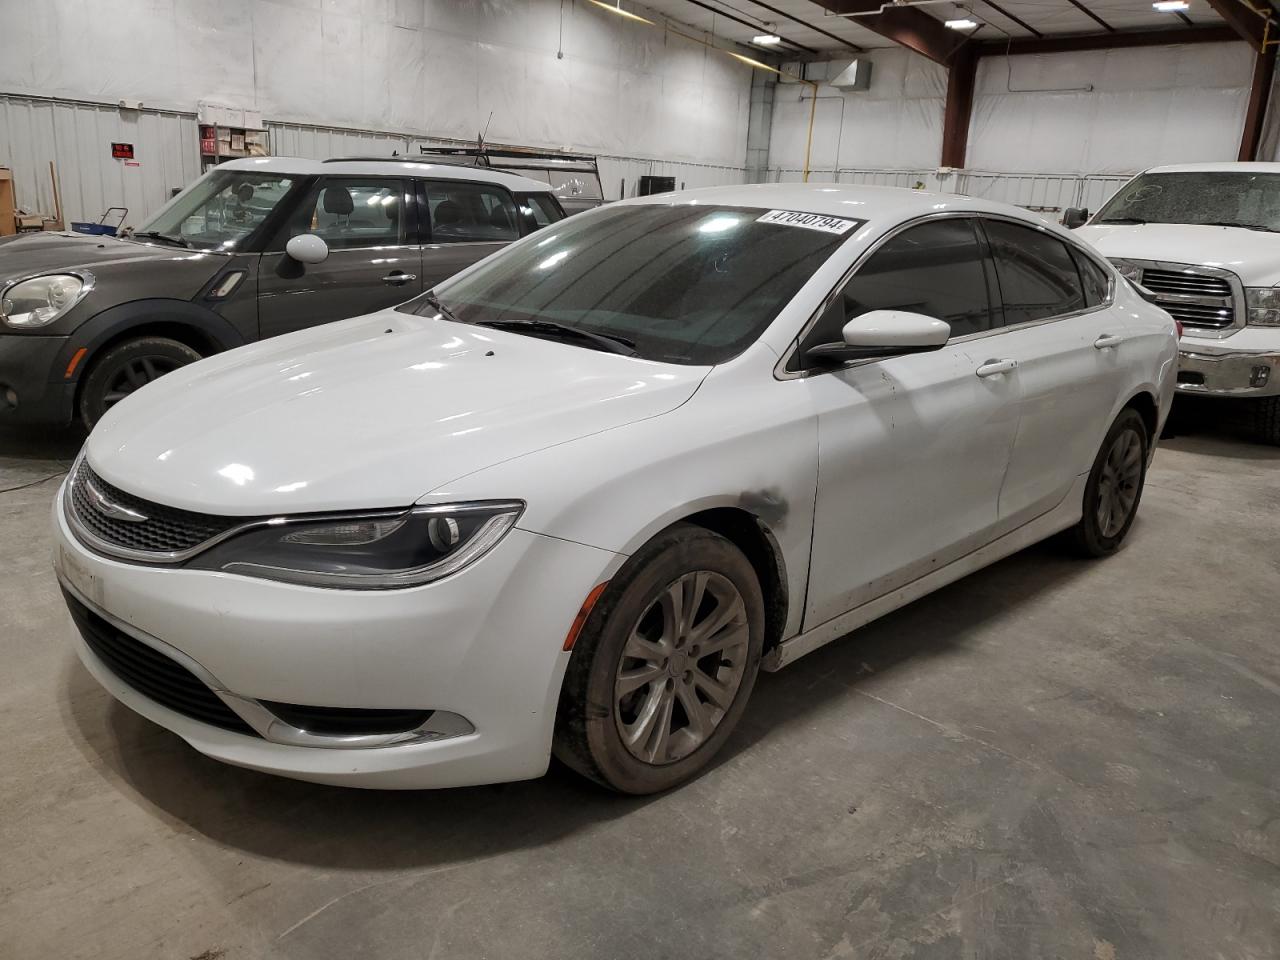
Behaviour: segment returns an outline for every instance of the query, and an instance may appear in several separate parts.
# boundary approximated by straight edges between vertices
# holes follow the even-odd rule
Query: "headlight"
[[[356,589],[390,589],[417,586],[447,577],[472,563],[498,543],[516,521],[524,506],[520,501],[487,501],[415,508],[404,512],[374,513],[316,520],[288,518],[269,522],[228,539],[193,559],[188,566],[311,586]]]
[[[1119,273],[1128,280],[1135,283],[1141,283],[1142,268],[1130,262],[1119,259],[1111,260],[1112,264]]]
[[[81,300],[91,287],[91,278],[68,274],[56,274],[24,280],[7,287],[0,296],[0,319],[8,326],[18,329],[30,329],[43,327],[51,323]]]
[[[1264,287],[1246,288],[1247,321],[1248,325],[1280,326],[1280,288]]]

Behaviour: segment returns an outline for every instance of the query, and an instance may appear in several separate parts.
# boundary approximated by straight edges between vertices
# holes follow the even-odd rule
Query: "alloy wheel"
[[[109,408],[139,388],[184,365],[173,358],[144,356],[131,359],[122,364],[109,378],[104,396],[104,408]]]
[[[1097,519],[1099,531],[1104,538],[1116,537],[1124,528],[1135,508],[1140,488],[1142,469],[1142,439],[1135,430],[1129,429],[1121,432],[1115,437],[1103,463],[1098,485]]]
[[[692,571],[675,580],[648,606],[630,632],[620,659],[614,686],[614,716],[623,745],[632,756],[649,764],[673,763],[691,754],[709,738],[733,703],[745,676],[750,637],[746,608],[740,592],[728,578],[710,571]]]

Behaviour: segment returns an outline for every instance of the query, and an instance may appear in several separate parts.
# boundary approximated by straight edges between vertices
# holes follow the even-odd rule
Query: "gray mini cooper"
[[[68,424],[77,417],[91,427],[113,403],[155,378],[201,357],[274,335],[366,313],[406,301],[517,238],[566,216],[547,184],[496,170],[400,160],[312,160],[261,158],[227,162],[197,180],[127,238],[60,233],[27,234],[0,240],[0,423]]]

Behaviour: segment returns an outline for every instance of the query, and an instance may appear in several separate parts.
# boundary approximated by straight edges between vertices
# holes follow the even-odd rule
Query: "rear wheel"
[[[637,552],[614,580],[594,609],[576,643],[560,696],[554,752],[560,760],[584,775],[622,793],[645,794],[667,789],[693,777],[711,761],[737,724],[757,677],[764,634],[764,607],[759,583],[747,558],[726,538],[700,527],[679,523]]]
[[[1149,440],[1146,423],[1136,410],[1126,409],[1118,417],[1107,434],[1096,458],[1085,489],[1082,518],[1071,532],[1071,538],[1077,550],[1087,556],[1100,557],[1114,553],[1124,540],[1135,518],[1145,481]]]
[[[201,355],[181,342],[162,337],[141,337],[114,345],[93,362],[86,375],[80,395],[79,414],[86,427],[91,429],[110,407],[141,387],[167,373],[200,359]]]

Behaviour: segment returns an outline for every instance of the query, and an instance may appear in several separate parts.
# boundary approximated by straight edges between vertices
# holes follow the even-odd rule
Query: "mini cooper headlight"
[[[450,575],[466,567],[494,547],[516,522],[525,504],[518,501],[485,501],[424,507],[401,512],[373,513],[315,520],[285,518],[258,526],[232,537],[194,558],[187,566],[305,585],[351,589],[392,589],[422,585]]]
[[[7,326],[17,329],[30,329],[43,327],[51,323],[81,300],[90,288],[91,282],[83,277],[70,274],[55,274],[28,279],[12,284],[0,293],[0,318]]]
[[[1247,321],[1248,325],[1280,326],[1280,288],[1263,287],[1246,288]]]

